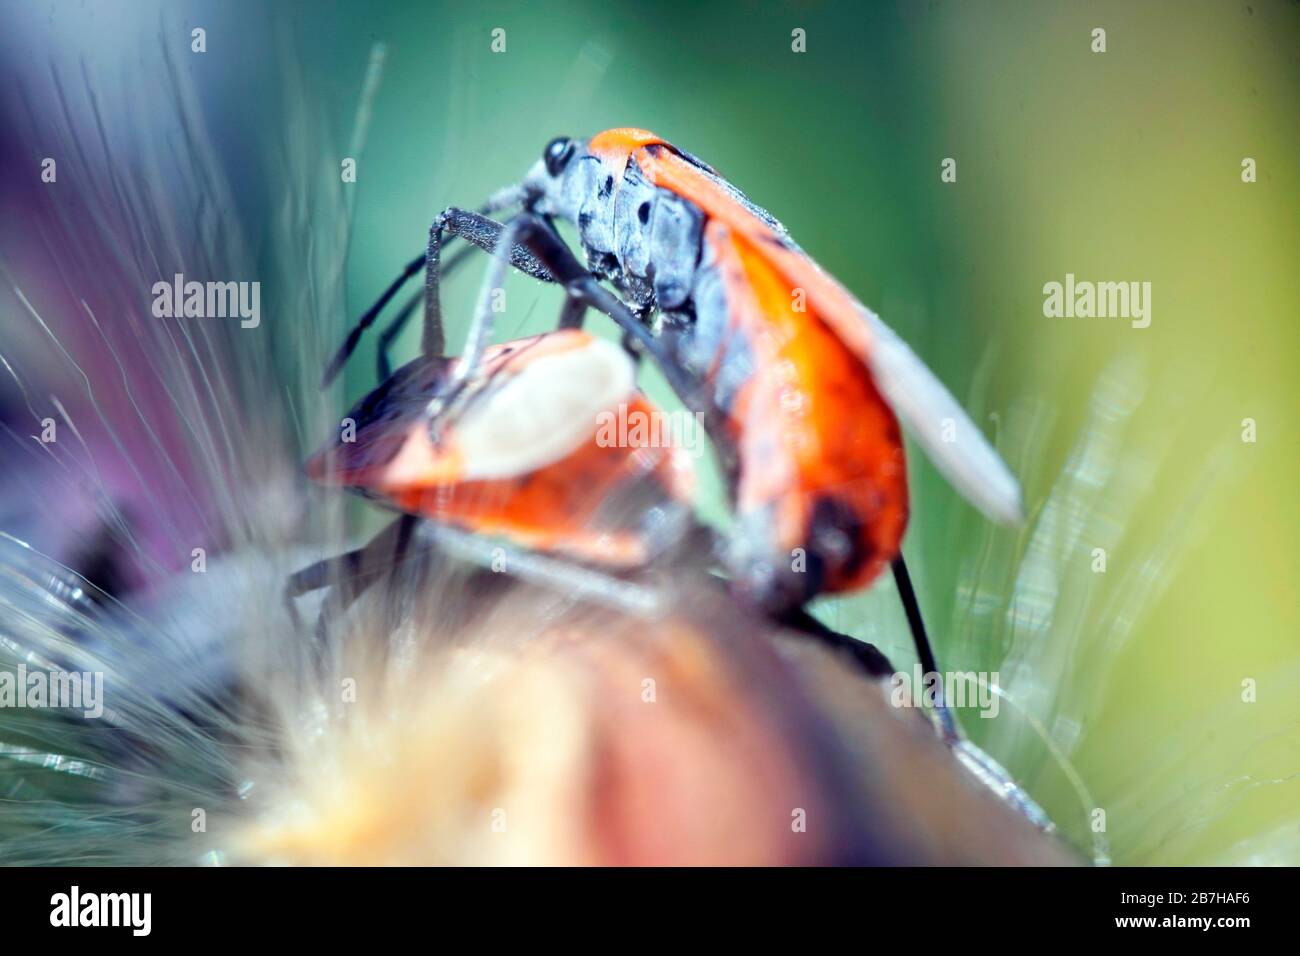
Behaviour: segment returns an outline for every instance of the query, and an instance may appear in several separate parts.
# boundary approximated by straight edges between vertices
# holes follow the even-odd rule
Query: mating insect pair
[[[356,411],[368,424],[366,437],[328,466],[319,459],[314,476],[378,494],[399,510],[485,532],[505,533],[528,547],[572,554],[610,566],[609,555],[582,554],[593,515],[582,509],[544,509],[528,489],[535,482],[585,482],[574,465],[600,459],[599,472],[609,476],[634,461],[657,477],[666,502],[682,501],[670,458],[645,465],[642,449],[599,449],[535,439],[519,444],[500,478],[519,483],[494,506],[471,513],[446,503],[461,486],[483,478],[484,463],[511,456],[480,435],[465,443],[475,423],[531,414],[533,409],[506,400],[513,387],[541,394],[560,380],[557,372],[525,388],[528,367],[559,345],[581,353],[591,393],[572,423],[595,430],[590,413],[624,389],[622,384],[597,398],[596,381],[616,378],[613,359],[590,339],[573,339],[588,307],[616,321],[631,352],[651,357],[686,407],[702,415],[727,480],[736,521],[717,554],[739,598],[777,617],[808,619],[801,608],[815,596],[863,588],[891,563],[925,669],[936,669],[900,550],[908,515],[906,472],[899,416],[957,489],[993,520],[1017,521],[1021,512],[1018,484],[952,396],[894,333],[796,246],[783,227],[702,161],[641,129],[614,129],[587,140],[555,139],[519,185],[500,191],[478,212],[449,208],[432,225],[427,248],[355,326],[325,373],[330,381],[404,280],[425,269],[423,357],[387,379]],[[569,294],[555,334],[490,350],[492,312],[481,300],[461,359],[446,360],[439,293],[444,242],[457,236],[496,254],[494,288],[508,262],[537,279],[562,283]],[[588,266],[581,265],[554,228],[557,218],[575,226]],[[415,455],[411,441],[423,446],[424,470],[404,470]],[[520,210],[507,226],[489,217],[513,206]],[[395,492],[394,473],[417,491]],[[662,527],[663,508],[648,509]]]

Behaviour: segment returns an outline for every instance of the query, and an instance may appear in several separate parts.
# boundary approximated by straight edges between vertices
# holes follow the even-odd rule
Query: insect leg
[[[564,329],[582,329],[588,308],[583,300],[568,295],[564,300],[563,306],[560,310],[560,319],[555,328]],[[499,229],[494,246],[490,248],[484,242],[481,246],[492,251],[499,247],[504,235],[504,228],[490,220],[482,219],[476,223],[476,231],[484,235],[490,235],[492,229]],[[540,278],[544,281],[554,281],[550,275],[537,276],[536,267],[532,271],[524,270],[536,278]],[[462,221],[469,219],[469,213],[465,213]],[[442,273],[446,275],[447,269],[443,269]]]
[[[493,227],[497,228],[495,243],[489,250],[492,254],[487,273],[481,286],[478,300],[460,359],[453,372],[431,399],[428,406],[431,433],[436,436],[441,413],[457,398],[466,382],[471,379],[478,369],[491,338],[493,323],[493,299],[495,291],[501,288],[505,278],[505,271],[512,258],[504,252],[514,247],[518,226],[513,222],[507,227],[479,217],[484,222],[475,224],[476,235],[487,236]],[[435,230],[430,231],[429,275],[433,276],[436,269]],[[430,307],[436,307],[438,297],[436,289],[430,295],[426,288],[426,321]],[[545,273],[544,267],[536,263],[534,267]],[[445,215],[452,213],[459,215],[459,211],[449,210]]]
[[[557,329],[581,329],[584,325],[588,305],[582,300],[566,294],[557,325]],[[552,216],[543,216],[543,220],[551,231],[555,233],[555,225]]]
[[[414,516],[404,515],[389,525],[361,548],[319,561],[290,575],[284,590],[284,597],[296,626],[299,621],[293,601],[297,596],[333,585],[322,607],[317,626],[318,636],[323,636],[326,622],[345,612],[364,591],[407,557],[413,530],[419,519]]]
[[[570,296],[566,296],[561,313],[557,328],[562,329],[581,329],[584,323],[588,305],[580,299]]]
[[[391,377],[393,366],[391,354],[393,345],[404,329],[414,311],[423,301],[425,293],[421,291],[412,296],[405,302],[396,316],[389,320],[381,332],[377,352],[377,372],[380,383]],[[450,258],[442,269],[443,277],[452,271],[471,256],[476,250],[469,248],[461,248]]]
[[[444,232],[451,236],[459,236],[490,253],[496,251],[505,226],[481,214],[450,206],[436,217],[430,227],[425,263],[426,274],[424,328],[422,350],[426,356],[440,356],[445,354],[445,341],[439,292],[442,273],[441,254]],[[554,281],[544,266],[527,249],[512,243],[510,251],[510,264],[533,277],[545,281]]]
[[[322,378],[321,388],[327,388],[337,376],[356,347],[365,331],[372,325],[379,314],[408,281],[427,265],[430,250],[426,250],[406,264],[402,272],[389,286],[374,304],[359,318],[329,362]],[[429,246],[440,254],[443,243],[442,231],[449,233],[445,241],[449,241],[457,235],[463,234],[472,241],[483,231],[478,223],[488,223],[499,232],[501,225],[481,215],[453,208],[444,211],[435,221],[430,234]],[[424,351],[426,355],[442,355],[442,338],[441,313],[437,298],[437,287],[441,277],[449,272],[467,257],[464,249],[444,265],[439,260],[431,272],[426,272],[426,301],[432,292],[434,303],[434,314],[431,319],[426,313]],[[482,210],[491,211],[499,207],[490,201]],[[495,248],[495,242],[485,246],[483,242],[474,243],[490,250]],[[458,229],[463,223],[466,231],[462,233]],[[430,352],[431,345],[438,346]]]
[[[512,265],[534,277],[547,281],[555,281],[551,271],[522,239],[535,228],[543,229],[566,253],[567,248],[551,228],[532,216],[518,216],[503,225],[480,215],[452,209],[446,212],[448,229],[455,229],[469,241],[490,251],[493,257],[484,280],[463,351],[455,372],[430,402],[430,417],[436,421],[438,415],[457,395],[463,386],[477,371],[491,339],[493,323],[493,296],[504,284],[506,268]],[[561,314],[560,328],[581,327],[588,303],[587,297],[570,293]],[[436,260],[431,230],[430,275],[434,273]],[[431,301],[437,302],[436,290],[431,300],[426,294],[426,315]]]
[[[893,674],[895,669],[886,656],[872,644],[835,631],[815,618],[802,607],[798,607],[784,613],[777,619],[781,625],[804,636],[822,643],[830,649],[850,658],[870,677],[879,679]]]
[[[892,569],[924,675],[939,674],[938,666],[928,638],[916,596],[904,559],[900,553],[891,564]],[[936,709],[945,739],[952,744],[961,738],[954,717],[944,701],[940,691],[936,699]]]

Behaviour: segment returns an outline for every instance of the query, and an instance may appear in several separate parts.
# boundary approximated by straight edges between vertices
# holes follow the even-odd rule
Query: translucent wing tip
[[[966,492],[967,497],[985,516],[999,524],[1007,526],[1018,526],[1024,524],[1026,517],[1020,485],[999,457],[996,461],[1004,473],[1003,481],[989,483],[985,495],[976,495]]]

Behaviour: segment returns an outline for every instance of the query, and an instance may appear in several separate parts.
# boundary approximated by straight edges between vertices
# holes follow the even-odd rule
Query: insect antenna
[[[407,263],[402,272],[390,285],[379,298],[356,322],[341,345],[328,364],[322,377],[321,388],[327,388],[337,376],[355,349],[362,335],[373,323],[383,309],[409,279],[423,268],[426,258],[425,252],[421,252],[418,256]]]

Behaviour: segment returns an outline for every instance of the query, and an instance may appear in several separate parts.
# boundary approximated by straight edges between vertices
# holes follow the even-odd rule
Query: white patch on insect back
[[[544,356],[521,368],[499,388],[473,404],[455,424],[455,440],[464,462],[465,479],[499,479],[523,475],[559,461],[593,438],[600,413],[626,400],[633,390],[635,371],[629,356],[618,346],[603,339],[593,339],[585,347]]]

